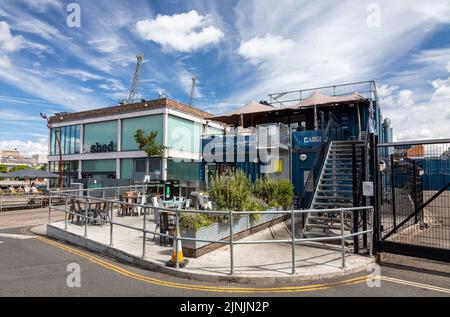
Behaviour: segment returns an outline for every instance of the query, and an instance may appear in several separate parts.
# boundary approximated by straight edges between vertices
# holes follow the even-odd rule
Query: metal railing
[[[360,82],[355,82],[336,85],[317,87],[305,89],[272,93],[268,95],[269,97],[269,103],[277,107],[283,108],[300,102],[309,97],[311,93],[317,91],[323,94],[331,96],[339,96],[348,95],[356,92],[367,99],[377,100],[377,95],[376,86],[374,81],[362,81]]]
[[[292,274],[296,274],[296,246],[302,243],[309,242],[320,242],[340,240],[341,260],[341,267],[346,268],[346,250],[345,241],[354,237],[362,235],[369,236],[370,245],[368,249],[369,256],[372,256],[372,252],[374,209],[372,206],[364,207],[312,210],[263,211],[220,211],[186,210],[166,208],[125,202],[101,198],[78,195],[72,191],[50,193],[50,197],[54,195],[61,197],[65,200],[63,207],[50,204],[48,220],[50,225],[52,218],[52,211],[64,212],[65,216],[64,221],[64,230],[68,231],[68,215],[81,218],[84,229],[84,237],[88,239],[88,228],[90,222],[99,222],[110,225],[109,236],[109,244],[112,248],[114,244],[114,229],[116,226],[138,231],[142,233],[142,258],[146,258],[146,249],[147,235],[149,234],[173,240],[176,254],[178,255],[178,241],[190,241],[229,245],[230,261],[230,275],[234,274],[234,246],[244,244],[264,244],[283,243],[291,245],[291,258]],[[291,220],[291,239],[267,240],[255,240],[237,241],[233,238],[235,233],[233,229],[234,219],[239,216],[244,215],[254,215],[257,214],[267,214],[285,216],[290,216]],[[179,220],[182,213],[187,213],[228,216],[229,226],[229,240],[215,240],[186,237],[180,235],[180,224]],[[306,213],[338,213],[341,220],[340,232],[336,236],[328,237],[302,238],[296,238],[295,221],[298,216]],[[175,234],[171,235],[153,230],[149,230],[147,226],[147,221],[151,220],[148,216],[155,210],[175,213]],[[132,208],[142,208],[143,212],[143,221],[142,226],[138,227],[122,223],[115,220],[114,212],[120,210],[120,206],[124,206]],[[349,232],[344,229],[344,221],[347,214],[351,214],[365,211],[369,213],[370,224],[366,230],[354,232]],[[90,205],[94,202],[109,204],[108,213],[108,217],[100,219],[92,216]],[[77,199],[84,200],[85,206],[82,214],[68,210],[69,199]],[[175,268],[179,270],[178,256],[176,256]],[[102,190],[107,190],[110,188],[105,188]]]

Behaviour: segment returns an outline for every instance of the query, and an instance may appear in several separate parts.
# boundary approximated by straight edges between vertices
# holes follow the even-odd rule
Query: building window
[[[117,121],[109,121],[87,124],[85,124],[84,129],[84,144],[83,153],[92,153],[113,152],[117,151],[118,132]]]
[[[167,178],[170,179],[189,181],[198,181],[200,178],[200,162],[176,162],[172,160],[168,160],[167,171]]]
[[[126,119],[122,119],[122,151],[137,151],[138,147],[135,141],[134,136],[138,129],[144,129],[145,133],[150,133],[151,131],[155,131],[158,133],[157,138],[158,143],[163,144],[163,115],[153,115],[151,116],[138,117]]]
[[[202,127],[201,125],[192,121],[173,116],[169,116],[168,123],[168,145],[169,149],[186,152],[196,153],[200,153],[200,147]]]
[[[54,128],[51,130],[50,151],[50,155],[59,155],[59,147],[55,137],[55,130],[58,135],[60,139],[61,143],[61,151],[63,155],[78,154],[80,153],[80,125],[73,125],[69,126]]]

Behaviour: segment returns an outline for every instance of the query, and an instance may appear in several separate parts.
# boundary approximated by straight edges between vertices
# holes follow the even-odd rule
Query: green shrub
[[[294,195],[294,189],[292,184],[289,180],[283,179],[271,179],[266,177],[262,177],[257,179],[255,183],[253,192],[255,196],[263,200],[270,207],[282,207],[287,210],[292,204],[293,199]]]
[[[251,181],[243,171],[239,170],[229,177],[221,176],[223,177],[217,176],[212,180],[210,190],[210,196],[214,203],[217,210],[227,210],[240,211],[244,209],[244,206],[251,192]]]
[[[205,214],[191,213],[181,213],[180,216],[179,221],[180,227],[188,229],[192,229],[197,230],[201,228],[206,227],[216,222],[217,222],[209,216]]]
[[[214,203],[216,210],[227,211],[261,211],[266,210],[270,207],[282,207],[287,210],[292,204],[294,193],[293,184],[288,180],[282,180],[270,179],[266,177],[258,178],[253,186],[248,176],[243,171],[239,170],[229,176],[217,176],[212,179],[209,194]],[[180,226],[184,228],[193,229],[197,230],[214,223],[229,223],[229,219],[228,215],[222,215],[187,213],[180,214]],[[259,220],[261,215],[256,213],[251,215],[253,221]]]
[[[292,183],[288,180],[286,179],[282,179],[277,181],[277,201],[280,207],[281,205],[285,210],[291,207],[293,202],[294,196],[294,187]]]
[[[263,211],[267,209],[267,205],[263,200],[251,195],[250,195],[244,205],[244,207],[242,211]],[[252,220],[255,221],[259,220],[261,218],[261,214],[256,213],[251,215]]]

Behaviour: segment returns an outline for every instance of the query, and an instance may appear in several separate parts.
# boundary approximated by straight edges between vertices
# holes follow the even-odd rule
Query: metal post
[[[52,223],[51,222],[51,216],[52,200],[52,194],[53,193],[49,192],[49,209],[48,220],[48,224]]]
[[[179,230],[179,211],[180,210],[176,209],[176,231],[175,236],[173,242],[174,244],[175,242],[175,251],[176,253],[175,258],[176,256],[175,264],[175,268],[178,269],[179,269],[178,255],[179,250],[178,248]]]
[[[395,175],[394,162],[394,158],[393,154],[390,155],[391,169],[391,183],[392,203],[392,207],[393,221],[394,227],[395,229],[397,225],[396,218],[396,206],[395,187]]]
[[[143,209],[144,210],[143,223],[143,247],[142,258],[144,259],[146,255],[146,211],[147,210]],[[177,252],[177,256],[178,258],[178,254]],[[177,262],[178,264],[178,260],[177,258]]]
[[[357,160],[356,158],[357,154],[356,149],[356,145],[354,142],[352,145],[352,166],[353,178],[352,182],[353,200],[353,206],[358,208],[359,204],[359,193],[357,192],[358,184],[358,179]],[[353,211],[353,233],[357,232],[358,230],[358,211],[354,210],[356,211]],[[354,248],[354,252],[356,255],[359,251],[359,237],[354,235],[353,240]]]
[[[341,243],[342,261],[342,267],[343,269],[346,267],[345,258],[345,247],[344,230],[344,213],[342,209],[340,209],[341,227]]]
[[[370,222],[371,228],[370,239],[369,256],[371,257],[373,256],[374,246],[374,207],[372,207],[368,210],[370,210],[370,218],[371,224]]]
[[[68,217],[67,212],[67,195],[65,195],[65,202],[64,215],[65,213],[64,227],[65,229],[63,230],[67,231],[67,215]]]
[[[87,197],[85,200],[85,224],[84,237],[87,238],[87,232],[88,220],[87,216],[88,218],[88,209],[90,205],[89,204],[89,200]]]
[[[295,213],[293,209],[291,212],[291,227],[292,245],[292,274],[295,274],[296,272],[296,263],[295,265],[296,259],[296,252],[295,254],[296,243],[295,238],[296,240],[295,231]]]
[[[113,244],[113,225],[114,203],[111,203],[110,214],[110,245],[112,248]]]
[[[418,222],[418,213],[417,194],[417,186],[416,167],[416,160],[413,160],[413,176],[414,194],[414,208],[415,212],[414,219],[414,223],[417,224]]]
[[[230,274],[233,275],[234,273],[234,257],[233,238],[233,212],[231,211],[229,211],[229,221],[230,235],[229,239],[230,247]]]

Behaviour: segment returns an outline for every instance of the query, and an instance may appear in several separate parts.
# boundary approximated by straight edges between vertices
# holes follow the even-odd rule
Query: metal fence
[[[378,144],[378,157],[381,164],[379,175],[379,206],[379,225],[380,246],[383,251],[443,260],[449,260],[450,250],[450,139],[436,140],[382,144]]]
[[[68,223],[69,217],[77,217],[84,228],[84,237],[88,239],[89,225],[99,222],[103,225],[109,225],[109,246],[114,246],[115,237],[114,228],[121,227],[142,232],[142,258],[146,258],[146,245],[148,235],[156,236],[171,239],[174,243],[176,255],[178,255],[178,241],[193,241],[229,245],[230,261],[230,274],[234,274],[234,246],[242,244],[261,244],[282,243],[291,245],[292,274],[296,273],[296,245],[307,242],[340,241],[342,268],[345,268],[346,250],[346,243],[356,236],[364,236],[369,241],[368,254],[372,257],[374,210],[372,206],[364,207],[333,209],[309,210],[263,211],[221,211],[187,210],[157,207],[120,201],[109,197],[108,193],[118,192],[132,189],[128,188],[110,188],[57,192],[53,192],[49,195],[61,198],[66,202],[61,206],[49,205],[49,224],[52,222],[52,211],[65,213],[64,230],[68,231]],[[257,214],[266,214],[290,216],[291,222],[290,228],[291,234],[291,239],[268,240],[236,241],[234,238],[233,223],[240,215],[254,215]],[[181,236],[179,220],[182,213],[198,213],[210,215],[222,215],[229,224],[229,240],[208,240]],[[341,220],[341,228],[339,233],[331,237],[296,238],[296,219],[306,213],[326,213],[335,213]],[[162,211],[175,213],[175,234],[172,235],[148,229],[148,222],[155,222],[155,215]],[[117,221],[118,213],[123,207],[128,208],[140,208],[143,215],[142,224],[138,226],[132,226]],[[368,214],[370,221],[365,230],[350,232],[344,228],[344,220],[354,214],[363,212]],[[94,204],[105,204],[100,208],[104,211],[102,216],[96,215],[90,207]],[[69,208],[72,200],[79,201],[82,212],[74,212]],[[178,256],[174,267],[179,268]]]

